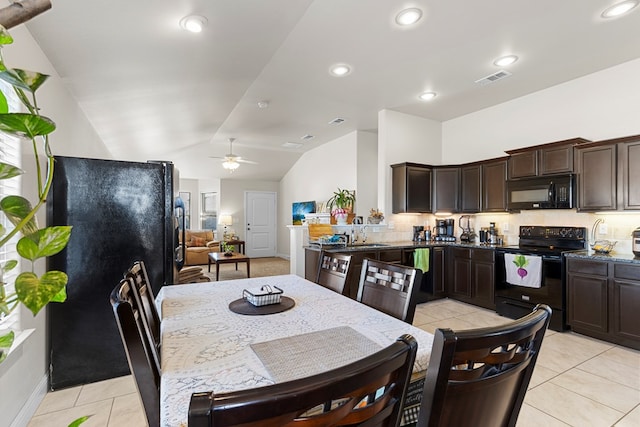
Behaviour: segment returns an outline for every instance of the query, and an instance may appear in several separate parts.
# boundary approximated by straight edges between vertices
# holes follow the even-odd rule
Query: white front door
[[[276,193],[272,192],[248,191],[245,194],[245,211],[246,215],[245,236],[246,255],[250,257],[271,257],[276,255]]]

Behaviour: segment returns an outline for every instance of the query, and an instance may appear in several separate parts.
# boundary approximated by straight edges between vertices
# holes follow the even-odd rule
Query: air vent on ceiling
[[[339,125],[346,121],[344,120],[346,119],[340,118],[339,117],[332,120],[327,124],[332,125]]]
[[[314,138],[314,136],[309,134],[307,134],[303,136],[302,135],[301,140],[309,140]]]
[[[502,79],[511,75],[512,74],[507,71],[503,70],[501,70],[497,72],[485,77],[475,81],[475,83],[477,83],[481,85],[485,85],[490,84]]]
[[[294,142],[286,142],[282,144],[283,147],[293,149],[302,147],[303,145],[302,143]]]

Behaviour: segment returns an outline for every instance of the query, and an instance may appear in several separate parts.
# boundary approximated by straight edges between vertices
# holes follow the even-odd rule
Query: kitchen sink
[[[352,244],[348,245],[348,247],[361,248],[368,248],[385,247],[390,246],[390,245],[382,243],[354,243],[356,244]]]

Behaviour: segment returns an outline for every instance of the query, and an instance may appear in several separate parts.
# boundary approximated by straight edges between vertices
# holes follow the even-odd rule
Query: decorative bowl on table
[[[597,240],[591,245],[591,249],[595,252],[599,254],[608,254],[612,251],[614,247],[617,242],[613,241],[605,240]]]

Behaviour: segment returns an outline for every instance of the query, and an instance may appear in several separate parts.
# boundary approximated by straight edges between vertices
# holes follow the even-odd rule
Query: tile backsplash
[[[531,210],[513,214],[503,213],[484,213],[471,215],[471,225],[476,232],[483,227],[489,227],[489,222],[495,222],[500,234],[504,236],[505,245],[517,245],[519,239],[518,234],[520,225],[537,225],[586,227],[588,234],[588,241],[592,241],[591,229],[596,220],[601,219],[606,226],[606,234],[600,234],[596,231],[595,240],[605,239],[617,242],[614,252],[623,253],[631,253],[631,232],[640,226],[640,213],[579,213],[574,210]],[[412,239],[412,226],[421,225],[433,227],[437,216],[430,214],[397,214],[389,216],[386,220],[387,228],[377,227],[368,233],[368,241],[379,242],[405,241]],[[459,221],[460,213],[447,216],[455,219],[456,237],[460,235]]]

